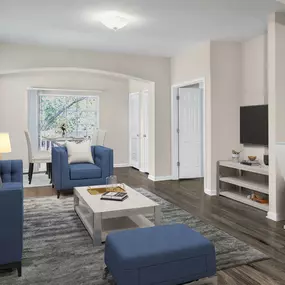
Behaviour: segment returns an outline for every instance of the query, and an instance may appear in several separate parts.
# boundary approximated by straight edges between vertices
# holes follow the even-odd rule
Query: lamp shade
[[[0,153],[10,153],[11,151],[11,147],[9,135],[8,133],[0,133]]]

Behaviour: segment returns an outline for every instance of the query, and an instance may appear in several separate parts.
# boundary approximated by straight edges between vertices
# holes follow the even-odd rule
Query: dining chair
[[[92,145],[97,145],[104,146],[106,135],[106,131],[101,129],[95,129],[92,137]]]
[[[34,151],[32,148],[31,140],[29,132],[26,129],[25,134],[27,142],[28,149],[29,169],[28,177],[29,183],[30,185],[32,181],[33,172],[34,168],[34,163],[46,163],[47,167],[47,172],[50,179],[51,177],[52,170],[51,167],[51,153],[48,151]]]

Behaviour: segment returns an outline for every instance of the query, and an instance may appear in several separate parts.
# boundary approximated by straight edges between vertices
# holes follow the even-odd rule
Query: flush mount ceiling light
[[[123,28],[124,27],[129,23],[129,20],[124,17],[117,12],[108,12],[110,13],[106,13],[101,17],[100,22],[107,27],[112,30],[116,31]]]

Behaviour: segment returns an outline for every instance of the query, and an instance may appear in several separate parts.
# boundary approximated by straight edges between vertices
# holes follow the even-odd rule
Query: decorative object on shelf
[[[104,194],[107,190],[107,188],[106,187],[100,188],[98,188],[90,186],[90,187],[87,188],[87,190],[91,195],[95,195]]]
[[[116,175],[112,175],[106,178],[106,183],[107,191],[110,192],[114,192],[114,190],[117,186],[118,182],[117,181],[117,177]]]
[[[101,200],[105,200],[120,201],[124,201],[127,197],[128,199],[128,197],[127,193],[123,192],[107,192],[105,193],[101,196]]]
[[[257,202],[261,204],[268,204],[269,202],[268,197],[264,194],[254,192],[253,194],[247,196],[247,198],[252,200],[253,201]]]
[[[241,164],[250,166],[253,164],[251,162],[244,160],[243,160],[239,163]]]
[[[125,184],[120,184],[114,185],[114,183],[112,188],[109,188],[107,185],[107,191],[105,192],[118,192],[116,193],[120,192],[122,193],[126,192],[125,188]]]
[[[269,156],[268,155],[264,155],[264,159],[263,157],[264,164],[268,166],[269,164]]]
[[[110,188],[108,186],[104,187],[99,187],[101,188],[95,187],[91,187],[93,186],[88,187],[87,191],[92,195],[105,194],[103,193],[110,192],[120,192],[125,193],[125,186],[124,184],[120,184],[113,188],[111,188],[112,191],[110,191]]]
[[[240,155],[241,151],[232,150],[232,161],[235,162],[239,162],[240,158]]]
[[[66,124],[64,123],[62,124],[61,124],[60,128],[62,132],[62,137],[65,137],[66,133]]]
[[[251,161],[255,161],[257,157],[255,156],[248,156],[248,159]]]

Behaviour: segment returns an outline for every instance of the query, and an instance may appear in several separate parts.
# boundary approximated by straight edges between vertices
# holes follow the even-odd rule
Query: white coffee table
[[[108,233],[115,231],[140,227],[149,227],[161,224],[161,207],[159,204],[144,196],[130,187],[124,184],[125,189],[128,194],[128,198],[121,202],[117,201],[100,200],[102,194],[92,195],[87,191],[88,187],[74,187],[74,208],[93,240],[94,247],[95,246],[101,245],[105,240]],[[144,216],[147,214],[154,214],[154,224]],[[105,187],[101,185],[102,186],[93,186],[100,188]]]

